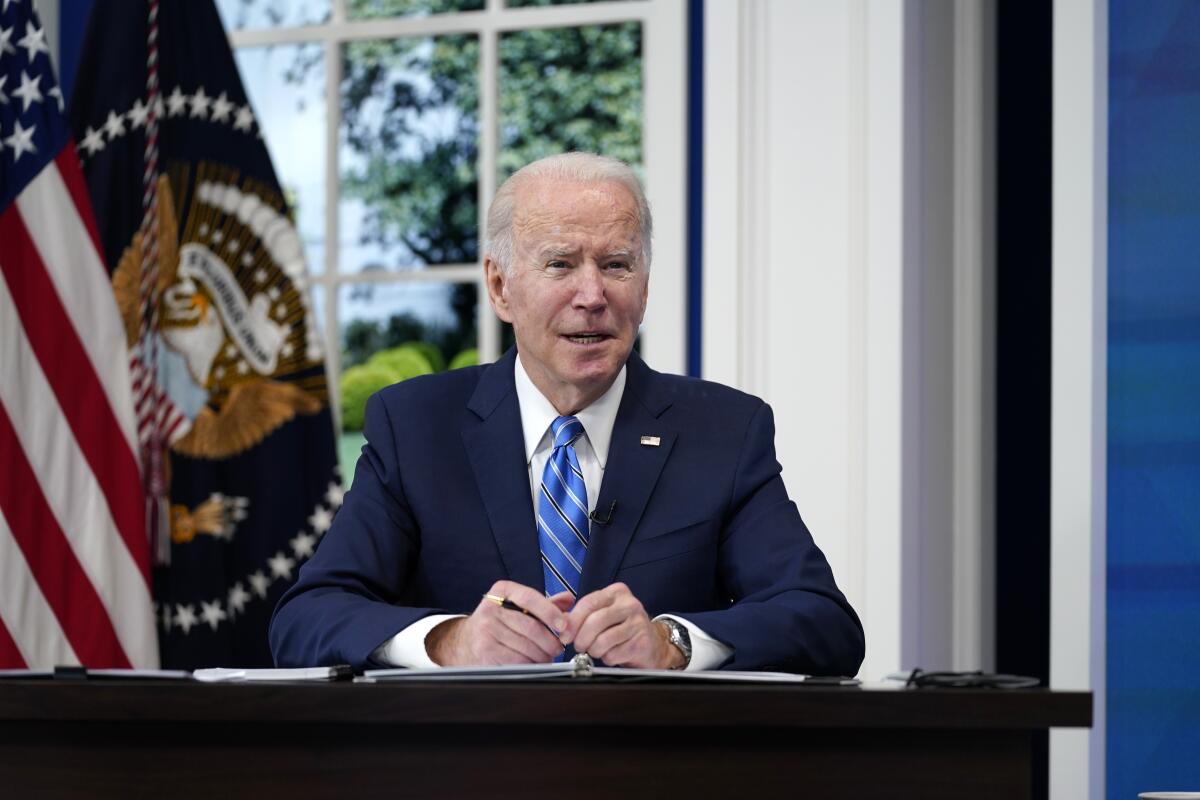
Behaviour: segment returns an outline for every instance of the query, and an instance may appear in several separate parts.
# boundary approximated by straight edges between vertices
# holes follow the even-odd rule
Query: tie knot
[[[555,448],[561,447],[572,444],[584,431],[583,426],[575,416],[560,416],[551,425]]]

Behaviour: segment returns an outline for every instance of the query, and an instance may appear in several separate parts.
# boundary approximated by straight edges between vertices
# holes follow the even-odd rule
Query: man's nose
[[[604,282],[600,268],[595,264],[586,264],[576,271],[577,281],[575,289],[574,303],[576,307],[592,310],[602,309],[607,304]]]

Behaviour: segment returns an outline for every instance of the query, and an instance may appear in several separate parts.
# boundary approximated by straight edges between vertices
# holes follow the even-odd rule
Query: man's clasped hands
[[[496,581],[488,594],[507,599],[528,613],[506,608],[485,597],[469,616],[449,620],[436,626],[426,638],[426,647],[432,659],[441,666],[524,664],[551,662],[573,643],[576,653],[585,653],[609,666],[670,669],[683,665],[683,654],[669,642],[667,626],[654,622],[628,587],[619,581],[576,600],[569,591],[547,597],[538,590],[510,581]]]

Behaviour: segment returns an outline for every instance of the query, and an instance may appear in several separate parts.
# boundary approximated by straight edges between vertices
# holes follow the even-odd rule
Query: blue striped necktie
[[[577,597],[590,534],[585,482],[573,444],[585,429],[575,416],[560,416],[552,422],[553,450],[544,468],[538,502],[537,527],[547,596],[567,590]]]

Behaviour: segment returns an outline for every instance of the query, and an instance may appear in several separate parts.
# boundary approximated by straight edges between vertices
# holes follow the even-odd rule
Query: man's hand
[[[641,603],[624,583],[615,583],[580,599],[567,616],[567,625],[560,638],[564,644],[574,643],[576,651],[603,660],[606,665],[639,668],[671,669],[684,666],[684,655],[669,642],[666,626],[652,622]]]
[[[550,662],[565,649],[553,631],[562,631],[568,622],[564,613],[573,600],[568,592],[547,598],[540,591],[509,581],[497,581],[487,594],[507,598],[530,613],[526,614],[502,607],[484,598],[470,616],[446,621],[434,627],[426,637],[426,650],[434,662],[442,666],[480,666]]]

